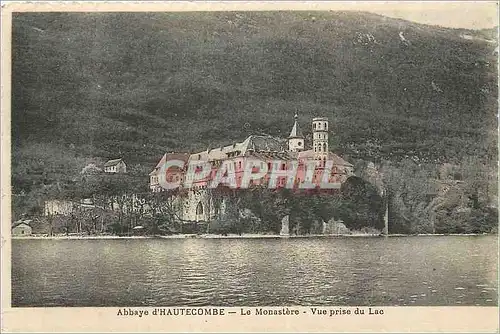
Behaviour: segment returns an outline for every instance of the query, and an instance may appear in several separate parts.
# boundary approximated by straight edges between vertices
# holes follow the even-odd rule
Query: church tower
[[[293,127],[290,134],[288,138],[288,141],[289,151],[294,152],[302,151],[304,148],[304,136],[303,136],[298,124],[298,116],[296,113],[294,117],[295,121]]]
[[[313,140],[313,147],[314,155],[317,160],[326,160],[329,151],[328,142],[328,118],[321,117],[313,118],[312,124]]]

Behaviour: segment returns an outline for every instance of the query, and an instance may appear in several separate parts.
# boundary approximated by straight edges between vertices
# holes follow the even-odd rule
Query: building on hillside
[[[104,172],[109,173],[126,173],[126,169],[127,167],[123,159],[119,158],[120,159],[115,159],[107,161],[104,165]]]
[[[295,115],[293,126],[288,138],[278,138],[267,135],[251,135],[242,142],[236,142],[230,145],[195,153],[189,155],[184,170],[174,170],[172,175],[182,178],[181,183],[191,183],[186,199],[178,206],[183,208],[179,215],[183,219],[194,221],[206,221],[223,211],[224,203],[215,204],[209,197],[207,189],[210,182],[215,178],[217,171],[222,164],[227,164],[235,179],[230,181],[236,183],[236,189],[240,188],[245,167],[248,160],[257,161],[261,165],[255,167],[257,171],[267,165],[268,171],[286,171],[292,164],[298,165],[294,187],[298,187],[301,183],[310,182],[319,187],[327,161],[332,161],[333,165],[329,177],[329,183],[342,183],[353,174],[354,166],[329,150],[329,128],[328,119],[323,117],[313,118],[311,126],[313,137],[312,143],[306,148],[305,138],[300,128],[297,115]],[[197,161],[201,163],[209,162],[213,169],[205,178],[198,180],[188,172],[187,166],[192,164],[196,165]],[[165,154],[150,175],[150,191],[161,191],[158,181],[158,172],[166,161],[179,158],[172,153],[171,157]],[[261,179],[251,180],[249,186],[264,185],[268,184],[270,178],[268,173]],[[278,178],[276,188],[285,188],[287,180],[285,176]],[[306,173],[306,165],[310,161],[317,167],[312,174]]]
[[[60,200],[54,199],[49,200],[45,201],[44,206],[44,216],[54,216],[58,215],[63,216],[68,216],[73,213],[78,212],[84,210],[90,210],[96,208],[104,209],[104,208],[96,206],[90,198],[86,198],[79,201]]]
[[[13,236],[27,236],[32,234],[32,227],[28,224],[30,224],[31,220],[22,220],[14,223],[12,227],[11,234]]]
[[[150,190],[153,192],[157,192],[161,191],[160,183],[160,179],[161,167],[165,165],[166,161],[177,160],[184,161],[182,162],[187,163],[189,159],[189,154],[181,153],[165,153],[153,170],[149,175],[150,179]],[[173,166],[164,171],[166,181],[171,182],[182,182],[184,173],[185,170],[177,167]]]
[[[240,187],[247,160],[259,161],[262,168],[266,163],[268,170],[276,170],[285,171],[289,169],[292,163],[298,163],[298,168],[296,178],[297,185],[306,181],[319,185],[324,168],[327,160],[333,161],[332,174],[328,182],[342,183],[353,174],[353,166],[337,155],[329,151],[329,134],[327,118],[314,118],[312,124],[313,141],[312,148],[306,149],[304,136],[300,130],[296,114],[295,121],[288,139],[283,139],[265,135],[250,135],[245,141],[227,146],[192,154],[189,158],[189,163],[196,163],[196,161],[208,161],[213,167],[212,171],[205,179],[193,181],[194,175],[184,175],[187,181],[192,181],[194,189],[203,189],[213,180],[219,167],[225,162],[230,162],[229,169],[234,172],[236,188]],[[305,166],[308,161],[316,161],[316,169],[311,178],[306,180]],[[286,186],[286,177],[279,177],[277,185],[278,189]],[[253,185],[266,184],[269,180],[269,176],[265,176],[262,180],[254,180]]]
[[[62,200],[52,199],[54,200],[49,200],[45,201],[44,206],[44,214],[45,216],[64,215],[69,215],[73,212],[75,208],[75,204],[71,201],[66,200]]]

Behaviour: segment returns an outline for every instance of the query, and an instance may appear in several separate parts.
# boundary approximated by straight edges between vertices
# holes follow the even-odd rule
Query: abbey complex
[[[353,165],[343,159],[329,150],[329,129],[328,118],[318,117],[312,119],[312,130],[313,138],[312,143],[307,143],[299,125],[298,116],[295,114],[295,120],[288,138],[278,138],[267,135],[251,135],[242,142],[191,154],[177,153],[165,153],[150,175],[150,190],[155,193],[164,190],[160,183],[163,172],[166,181],[183,184],[190,183],[189,189],[185,189],[184,196],[178,198],[175,202],[179,219],[185,221],[211,221],[226,210],[224,200],[216,203],[208,186],[216,176],[217,169],[225,163],[228,167],[229,175],[234,178],[233,183],[236,189],[242,188],[244,169],[250,159],[253,163],[257,161],[257,167],[267,167],[266,170],[280,173],[284,175],[293,165],[297,166],[294,181],[293,188],[298,188],[301,184],[306,182],[311,183],[319,187],[324,170],[328,168],[329,182],[339,184],[345,182],[349,176],[353,175]],[[209,162],[212,169],[206,176],[200,179],[194,178],[187,168],[170,168],[166,170],[161,168],[170,160],[180,160],[185,162],[187,166]],[[249,187],[256,186],[267,187],[271,179],[267,173],[262,179],[250,180]],[[275,188],[285,188],[287,184],[287,176],[280,176],[275,180],[276,184]],[[314,161],[314,172],[307,173],[307,165]]]

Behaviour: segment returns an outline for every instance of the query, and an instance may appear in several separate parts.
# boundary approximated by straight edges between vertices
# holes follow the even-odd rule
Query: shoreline
[[[483,236],[498,235],[496,234],[391,234],[387,235],[373,234],[320,234],[298,235],[257,234],[244,234],[240,235],[236,234],[221,235],[213,234],[178,234],[174,235],[148,236],[128,236],[106,235],[55,235],[51,236],[41,235],[17,236],[11,236],[11,239],[20,240],[118,240],[141,239],[290,239],[313,238],[369,238],[410,237],[427,237],[431,236],[435,237],[446,236],[461,236],[465,237],[472,236]]]

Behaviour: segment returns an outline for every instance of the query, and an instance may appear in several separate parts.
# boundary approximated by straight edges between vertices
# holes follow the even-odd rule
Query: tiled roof
[[[250,135],[242,144],[244,149],[242,153],[246,153],[246,151],[251,150],[258,152],[280,152],[287,151],[287,146],[285,140],[268,135]]]
[[[153,175],[164,165],[166,161],[175,160],[180,160],[186,162],[187,162],[189,158],[189,154],[185,153],[165,153],[157,164],[154,169],[149,175]]]
[[[240,155],[246,155],[249,150],[256,152],[282,152],[286,151],[286,141],[278,138],[267,135],[251,135],[242,142],[213,149],[192,154],[189,158],[190,161],[197,161],[195,160],[206,161],[221,160],[226,159],[229,153],[238,151]]]
[[[32,222],[32,220],[30,219],[28,220],[19,220],[12,223],[11,227],[13,228],[17,226],[23,225],[30,226],[30,225]]]
[[[108,167],[117,165],[121,162],[124,161],[120,158],[119,159],[115,159],[107,161],[104,165],[104,167]]]
[[[314,158],[315,155],[313,150],[309,150],[298,152],[289,152],[287,148],[287,140],[267,135],[251,135],[242,142],[214,149],[191,154],[189,158],[190,161],[205,161],[222,160],[227,158],[227,153],[239,151],[241,156],[249,155],[263,159],[280,159],[284,160],[297,159],[309,159]],[[347,166],[352,167],[353,165],[334,153],[330,152],[328,155],[327,159],[331,160],[337,165]],[[296,131],[300,131],[297,127]]]

